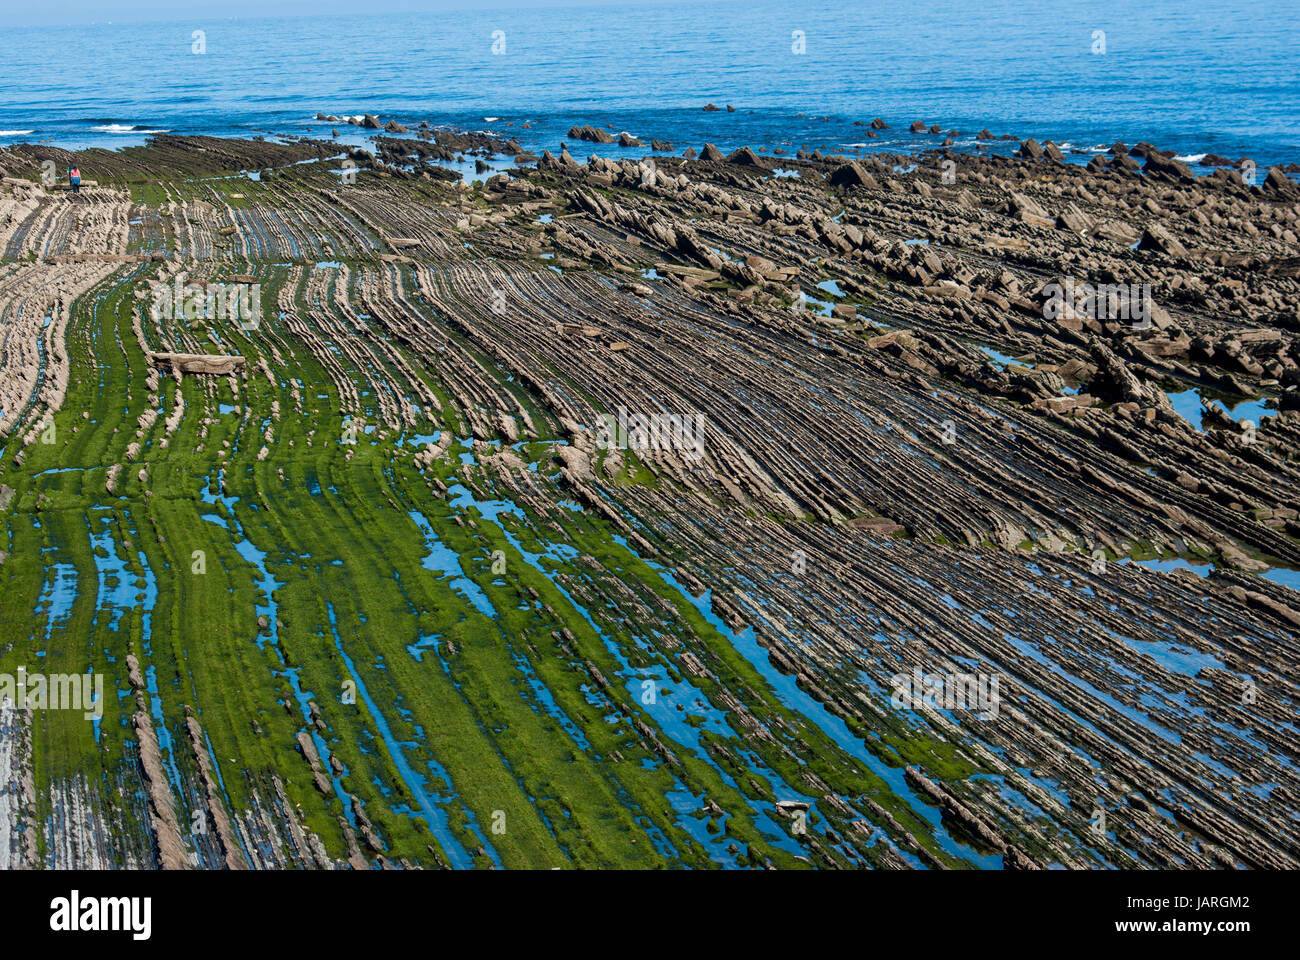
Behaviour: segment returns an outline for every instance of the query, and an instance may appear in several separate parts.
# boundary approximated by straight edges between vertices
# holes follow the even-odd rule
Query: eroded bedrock
[[[427,135],[342,159],[329,144],[166,137],[117,155],[25,147],[0,152],[0,695],[28,701],[0,718],[0,866],[153,867],[1298,867],[1297,716],[1300,538],[1300,294],[1295,185],[1282,173],[1195,175],[1158,151],[1119,149],[1084,169],[1041,147],[1014,158],[764,156],[753,151],[577,163],[561,149],[470,186],[440,163],[520,157],[518,146]],[[95,703],[34,701],[18,674],[102,681]],[[75,198],[40,182],[42,160],[76,161],[92,182]]]

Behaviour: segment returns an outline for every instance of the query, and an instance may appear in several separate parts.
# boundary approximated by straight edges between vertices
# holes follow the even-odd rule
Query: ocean
[[[74,148],[136,145],[153,131],[218,135],[291,134],[329,137],[331,125],[313,120],[317,111],[339,115],[369,112],[410,126],[425,121],[516,136],[526,148],[555,150],[571,125],[587,123],[699,149],[707,140],[721,147],[906,151],[938,145],[942,138],[908,132],[915,119],[960,131],[955,146],[970,150],[978,130],[1056,140],[1083,158],[1115,141],[1147,141],[1194,160],[1207,153],[1254,159],[1261,166],[1300,161],[1300,17],[1293,2],[1212,3],[1207,0],[1162,0],[1134,3],[998,0],[926,0],[922,2],[808,2],[626,4],[594,7],[251,19],[205,19],[42,28],[0,28],[0,144],[43,141]],[[862,125],[878,115],[891,125],[871,141]],[[576,158],[620,149],[569,143]],[[363,143],[363,131],[341,125],[344,143]]]

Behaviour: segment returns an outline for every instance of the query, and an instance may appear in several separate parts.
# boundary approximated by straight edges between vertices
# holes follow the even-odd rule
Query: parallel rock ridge
[[[0,569],[0,676],[95,674],[105,683],[98,710],[51,703],[0,713],[0,867],[623,867],[1152,868],[1300,866],[1300,799],[1296,794],[1300,536],[1300,279],[1295,185],[1279,170],[1256,185],[1225,167],[1205,177],[1144,143],[1071,166],[1057,144],[1023,143],[1016,157],[768,155],[748,149],[576,163],[565,149],[468,186],[441,165],[458,157],[528,159],[518,144],[360,116],[339,121],[387,131],[348,183],[329,144],[164,136],[122,153],[0,150]],[[155,289],[245,283],[260,296],[260,323],[152,306]],[[40,186],[41,160],[74,161],[96,182],[73,198]],[[580,125],[569,138],[639,147],[637,138]]]

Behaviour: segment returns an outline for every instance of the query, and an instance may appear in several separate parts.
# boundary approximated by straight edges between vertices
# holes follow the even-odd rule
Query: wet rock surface
[[[1057,145],[1023,141],[1015,158],[946,155],[782,158],[799,177],[774,176],[770,158],[703,145],[699,157],[574,161],[564,150],[474,186],[392,172],[493,147],[440,132],[438,140],[381,138],[380,155],[349,187],[319,164],[323,146],[222,141],[221,163],[285,168],[236,203],[225,190],[173,185],[163,203],[140,203],[113,178],[211,164],[209,144],[168,137],[138,155],[124,150],[76,206],[16,177],[0,186],[0,332],[5,342],[0,418],[14,516],[37,517],[52,480],[31,473],[47,420],[65,428],[71,363],[98,342],[77,313],[93,291],[143,272],[275,279],[264,327],[248,334],[135,314],[128,347],[156,361],[146,403],[119,425],[133,445],[96,455],[94,493],[139,503],[169,480],[158,442],[189,431],[208,400],[251,409],[209,413],[194,441],[219,449],[212,476],[249,458],[245,501],[276,513],[275,472],[326,446],[324,430],[277,439],[320,393],[387,444],[376,473],[408,473],[367,511],[434,511],[456,499],[443,535],[476,538],[499,522],[484,504],[509,501],[559,542],[575,509],[587,525],[561,572],[517,588],[540,669],[580,672],[588,698],[630,731],[618,748],[695,785],[703,822],[770,811],[787,828],[812,809],[817,825],[788,839],[816,866],[1295,867],[1300,861],[1296,781],[1299,594],[1286,586],[1300,566],[1300,291],[1295,186],[1280,170],[1253,186],[1225,166],[1206,177],[1150,144],[1122,145],[1085,167],[1066,163]],[[302,709],[284,679],[280,765],[223,767],[179,714],[165,750],[147,701],[128,720],[148,842],[64,844],[71,862],[363,866],[400,855],[443,867],[491,860],[440,835],[419,847],[400,839],[390,811],[420,806],[408,779],[400,802],[347,778],[354,719],[322,694]],[[601,610],[638,640],[644,670],[668,669],[725,718],[702,740],[633,700],[586,624],[565,605]],[[897,680],[921,673],[998,679],[996,710],[897,703]],[[327,618],[309,632],[250,606],[248,635],[339,664]],[[700,432],[610,444],[602,424],[655,414],[700,417]],[[3,725],[0,771],[20,783],[25,732]],[[614,556],[674,574],[649,591],[616,570]],[[199,843],[177,830],[192,803],[210,812],[214,833]],[[417,663],[483,655],[459,632]],[[5,170],[30,170],[44,155],[37,146],[0,154]],[[188,374],[184,405],[157,394],[171,368]],[[238,803],[223,797],[215,771],[248,781]],[[829,759],[814,769],[783,766],[813,744]],[[339,470],[373,454],[366,443],[338,449]],[[752,866],[785,850],[751,835]],[[185,743],[188,791],[165,768]],[[227,449],[207,434],[223,417],[238,426]],[[120,685],[144,700],[145,679],[124,665]],[[705,791],[701,763],[736,772]],[[84,802],[94,791],[67,779],[55,793]],[[655,822],[686,850],[695,842],[662,816]],[[7,808],[19,819],[48,799],[32,796]],[[599,128],[578,128],[569,138],[612,143]],[[634,782],[606,757],[597,776]],[[420,566],[388,581],[411,591]],[[937,830],[917,810],[939,810]]]

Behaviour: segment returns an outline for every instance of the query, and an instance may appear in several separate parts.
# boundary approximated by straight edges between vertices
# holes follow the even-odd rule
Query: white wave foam
[[[1198,162],[1208,154],[1202,153],[1199,154],[1181,155],[1174,156],[1176,160],[1186,163],[1191,163]]]
[[[169,130],[163,129],[138,129],[133,125],[115,124],[97,125],[90,128],[96,132],[115,134],[159,134],[171,132]]]
[[[0,136],[15,136],[28,135],[34,133],[33,129],[22,130],[14,129],[0,129]]]

